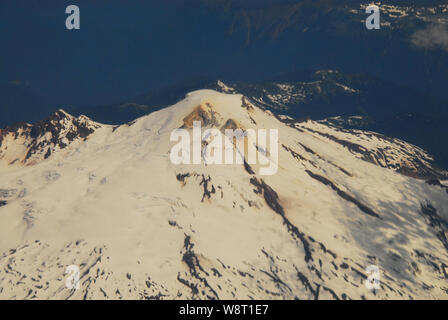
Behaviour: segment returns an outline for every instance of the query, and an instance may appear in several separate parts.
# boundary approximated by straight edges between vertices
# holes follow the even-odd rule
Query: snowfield
[[[296,123],[287,117],[277,117],[240,95],[201,90],[189,94],[179,103],[122,126],[101,125],[85,117],[75,118],[61,110],[46,121],[34,126],[25,124],[0,131],[0,299],[351,299],[448,299],[448,194],[445,174],[431,167],[431,159],[423,150],[399,140],[368,132],[343,130],[323,123],[311,121]],[[170,132],[181,127],[190,129],[192,120],[202,122],[203,127],[225,129],[229,123],[243,129],[279,129],[278,172],[272,176],[259,176],[259,165],[175,165],[170,162]],[[381,289],[369,291],[365,285],[367,274],[365,269],[371,265],[379,266]],[[66,268],[71,265],[80,266],[80,290],[66,288]]]

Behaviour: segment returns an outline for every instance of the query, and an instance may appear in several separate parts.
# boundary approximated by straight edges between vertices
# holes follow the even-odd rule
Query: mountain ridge
[[[76,140],[84,140],[97,129],[103,126],[82,115],[77,117],[73,117],[61,108],[44,120],[39,121],[32,125],[24,122],[20,122],[0,130],[0,159],[5,160],[11,164],[17,162],[24,164],[31,164],[40,160],[49,158],[56,150],[60,150],[65,148]]]
[[[398,173],[388,158],[405,162],[412,152],[422,152],[411,145],[361,131],[346,131],[313,121],[297,122],[286,121],[237,94],[225,94],[210,90],[190,92],[181,102],[118,127],[106,126],[98,129],[77,145],[71,144],[39,162],[23,167],[1,163],[0,200],[6,203],[0,207],[0,234],[6,235],[0,245],[0,266],[5,272],[0,281],[0,298],[130,299],[370,299],[447,298],[446,282],[448,261],[447,220],[448,197],[445,179],[436,185]],[[202,120],[203,128],[220,128],[231,120],[241,128],[274,128],[279,130],[279,169],[276,175],[262,176],[257,173],[260,164],[247,165],[174,165],[169,161],[171,131],[181,128],[189,131],[188,124],[191,119]],[[78,265],[81,271],[80,290],[66,289],[64,271],[68,265]],[[374,292],[365,287],[368,265],[377,265],[381,273],[381,289]],[[363,152],[374,146],[385,150],[375,161],[365,161]],[[212,109],[214,121],[208,121],[197,111],[198,107]],[[356,149],[355,143],[366,149]]]

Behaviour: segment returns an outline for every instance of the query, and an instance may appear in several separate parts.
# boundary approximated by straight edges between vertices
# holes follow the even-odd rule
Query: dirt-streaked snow
[[[228,95],[209,90],[191,92],[182,102],[119,127],[94,124],[91,134],[54,150],[48,158],[36,158],[32,164],[7,161],[22,156],[21,142],[7,142],[15,147],[10,156],[7,149],[0,164],[0,200],[7,204],[0,206],[0,298],[109,299],[129,298],[164,299],[344,299],[429,298],[446,299],[448,291],[448,244],[447,240],[448,194],[443,185],[432,184],[397,172],[402,166],[418,171],[416,159],[429,167],[430,160],[424,151],[396,139],[387,139],[371,133],[344,131],[317,122],[285,123],[236,94]],[[175,165],[170,162],[170,132],[185,125],[184,120],[199,107],[212,109],[214,126],[220,129],[230,118],[242,129],[279,129],[279,170],[274,176],[260,176],[257,164],[248,168],[243,165]],[[367,290],[365,267],[376,264],[381,270],[381,289],[374,291]],[[65,268],[77,264],[81,270],[80,291],[65,288]],[[203,120],[207,115],[199,113],[192,118]]]

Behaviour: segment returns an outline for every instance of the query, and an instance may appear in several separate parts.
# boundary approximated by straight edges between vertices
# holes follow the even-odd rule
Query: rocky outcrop
[[[53,153],[66,148],[71,144],[78,140],[82,141],[87,139],[90,135],[102,126],[99,124],[84,116],[74,117],[60,109],[49,117],[34,124],[18,123],[8,127],[0,131],[0,159],[6,160],[10,164],[33,164],[42,160],[49,158]]]

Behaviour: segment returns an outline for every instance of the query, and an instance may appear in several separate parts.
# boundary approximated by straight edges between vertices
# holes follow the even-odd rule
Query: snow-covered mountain
[[[255,101],[258,105],[275,113],[287,115],[297,119],[307,119],[320,120],[332,125],[347,129],[360,129],[378,132],[388,136],[393,136],[420,146],[433,155],[437,161],[437,165],[444,168],[448,167],[448,156],[445,145],[440,137],[446,136],[446,124],[448,117],[445,106],[446,102],[421,93],[413,89],[392,84],[375,78],[360,74],[345,74],[335,70],[317,70],[319,71],[294,73],[280,77],[274,81],[248,84],[242,83],[225,83],[218,81],[217,86],[219,91],[229,93],[240,93]]]
[[[0,133],[0,298],[117,299],[123,298],[160,299],[408,299],[430,298],[446,299],[448,295],[448,176],[432,167],[430,156],[423,150],[403,141],[371,132],[341,129],[324,122],[306,121],[298,122],[287,116],[278,116],[258,107],[256,103],[238,94],[224,94],[209,89],[191,92],[179,103],[120,126],[101,125],[85,117],[74,118],[61,110],[47,120],[33,126],[25,124],[8,128]],[[270,177],[258,174],[260,165],[185,165],[174,165],[170,160],[170,134],[177,128],[189,129],[192,121],[201,121],[204,128],[279,129],[278,172]],[[66,268],[71,265],[80,266],[80,290],[66,288]],[[366,286],[367,266],[379,266],[381,289],[369,290]]]
[[[2,130],[0,128],[0,158],[10,164],[18,162],[22,164],[33,164],[43,159],[47,159],[54,152],[65,148],[77,141],[85,141],[89,135],[93,133],[96,129],[100,128],[101,124],[95,122],[84,116],[74,117],[60,109],[48,118],[33,125],[25,123],[17,123]]]

